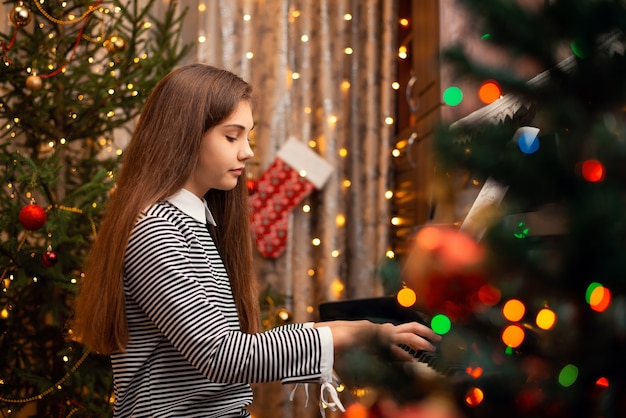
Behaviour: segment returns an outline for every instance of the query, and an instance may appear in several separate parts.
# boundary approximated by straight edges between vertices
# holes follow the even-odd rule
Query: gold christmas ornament
[[[126,42],[121,36],[117,35],[113,35],[106,40],[105,40],[103,44],[106,49],[112,54],[124,51],[126,48]]]
[[[39,76],[35,75],[30,75],[26,80],[25,84],[28,89],[32,91],[37,91],[41,89],[43,84],[42,80]]]
[[[9,13],[9,18],[12,23],[17,27],[23,27],[29,24],[32,18],[31,11],[25,6],[24,6],[23,2],[19,2],[15,7],[13,7]]]

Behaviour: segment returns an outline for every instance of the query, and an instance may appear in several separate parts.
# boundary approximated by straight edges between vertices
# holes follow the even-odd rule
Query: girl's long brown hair
[[[107,204],[105,214],[85,265],[85,275],[75,302],[72,328],[73,336],[94,352],[105,354],[124,350],[129,338],[123,282],[123,260],[130,233],[141,210],[179,190],[196,167],[202,137],[210,129],[226,119],[242,99],[251,101],[251,86],[231,72],[202,64],[192,64],[174,70],[159,82],[147,100],[131,140],[123,156],[123,163],[113,192]],[[257,288],[252,272],[252,245],[249,224],[248,193],[246,183],[240,180],[234,190],[227,191],[210,190],[205,197],[219,225],[215,231],[219,250],[229,275],[243,332],[256,332],[261,328]]]

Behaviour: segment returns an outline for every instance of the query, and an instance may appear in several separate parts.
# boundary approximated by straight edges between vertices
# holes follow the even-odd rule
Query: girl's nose
[[[249,141],[245,141],[245,144],[240,152],[240,159],[242,160],[246,160],[250,159],[254,156],[254,152],[251,147]]]

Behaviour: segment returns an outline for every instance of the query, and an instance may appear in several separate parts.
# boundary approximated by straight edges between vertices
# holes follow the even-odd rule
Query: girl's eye
[[[231,142],[237,141],[236,140],[237,138],[229,136],[226,136],[226,139]]]

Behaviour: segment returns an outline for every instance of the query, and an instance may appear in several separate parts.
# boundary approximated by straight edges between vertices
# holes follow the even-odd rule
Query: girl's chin
[[[233,182],[235,183],[227,184],[222,184],[212,188],[215,189],[223,191],[229,191],[234,189],[237,185],[237,181]]]

